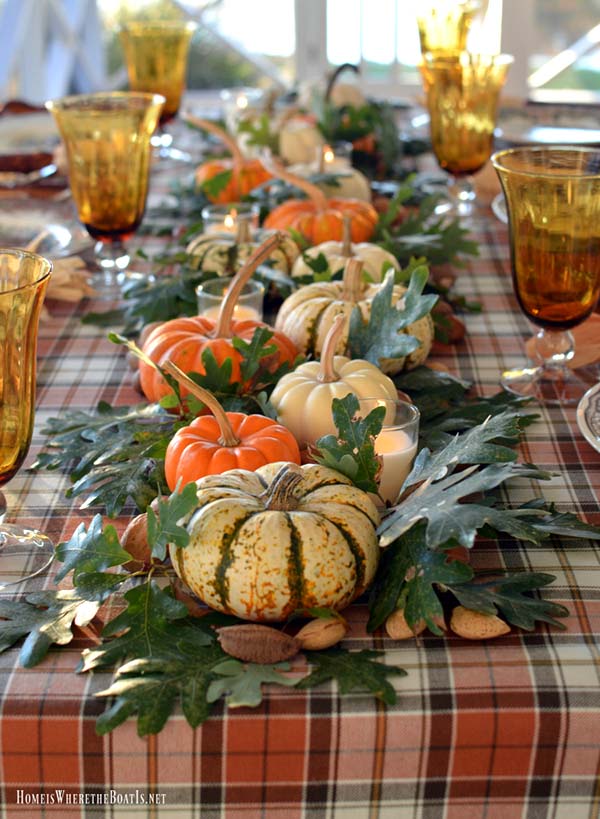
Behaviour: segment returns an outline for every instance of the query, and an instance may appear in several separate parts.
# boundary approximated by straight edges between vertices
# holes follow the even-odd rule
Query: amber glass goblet
[[[467,38],[474,19],[482,9],[484,3],[480,0],[431,0],[422,4],[417,15],[417,21],[421,51],[422,55],[428,52],[453,54],[467,50]]]
[[[130,89],[134,91],[158,93],[165,97],[166,101],[159,121],[159,133],[151,140],[159,149],[159,155],[174,158],[183,158],[183,153],[172,147],[172,137],[162,130],[162,126],[174,118],[179,109],[182,95],[186,85],[186,71],[190,42],[197,27],[195,23],[187,21],[132,21],[122,26],[119,33],[125,57]]]
[[[530,147],[497,152],[491,160],[499,176],[507,203],[513,284],[520,307],[529,320],[540,328],[535,340],[536,365],[503,372],[502,385],[514,394],[533,396],[544,403],[570,404],[578,402],[590,384],[568,365],[574,354],[574,341],[569,330],[582,322],[592,313],[600,294],[600,150],[592,148],[558,147]]]
[[[36,356],[38,321],[52,267],[47,259],[23,250],[0,247],[0,487],[10,480],[20,468],[28,452],[32,436],[35,406]],[[8,585],[13,585],[41,573],[49,566],[53,556],[53,545],[45,535],[31,529],[4,523],[7,505],[5,497],[0,490],[0,590]]]
[[[150,139],[155,130],[164,100],[163,96],[145,93],[115,92],[70,96],[46,102],[46,106],[53,114],[66,148],[71,191],[82,223],[97,242],[95,248],[97,260],[103,271],[102,280],[97,285],[113,286],[124,278],[130,257],[123,243],[136,232],[144,213],[148,186],[151,155]]]
[[[481,169],[490,158],[493,148],[493,140],[500,92],[505,82],[508,70],[514,58],[506,54],[497,55],[462,53],[441,55],[429,52],[424,55],[420,66],[430,119],[430,133],[433,151],[441,168],[450,174],[450,200],[437,211],[454,210],[461,216],[471,216],[476,196],[470,175]]]

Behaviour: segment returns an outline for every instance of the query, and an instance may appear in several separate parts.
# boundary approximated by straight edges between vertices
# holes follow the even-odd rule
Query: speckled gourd
[[[192,592],[214,609],[253,621],[283,621],[296,611],[316,607],[343,609],[367,588],[373,580],[380,555],[376,531],[380,516],[368,494],[353,486],[349,479],[333,470],[316,464],[298,466],[286,463],[264,465],[254,472],[237,469],[198,480],[198,507],[185,524],[191,540],[184,549],[171,546],[170,553],[175,571]]]

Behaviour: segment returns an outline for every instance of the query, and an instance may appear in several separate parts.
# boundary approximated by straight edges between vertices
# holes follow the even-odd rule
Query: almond
[[[317,618],[310,621],[302,627],[295,637],[300,644],[301,649],[306,650],[320,650],[328,648],[336,644],[342,640],[347,633],[348,629],[347,624],[340,618],[331,617],[329,618]]]
[[[413,638],[425,630],[425,623],[421,620],[414,631],[408,624],[405,618],[404,609],[396,609],[387,619],[385,625],[386,631],[389,637],[396,640],[403,640]]]
[[[133,572],[149,568],[152,562],[152,558],[147,536],[147,517],[145,513],[133,518],[128,524],[121,537],[121,545],[134,559],[124,564],[124,568],[128,571]]]
[[[245,625],[229,626],[218,629],[218,639],[223,649],[227,654],[243,661],[261,664],[270,664],[279,662],[289,659],[297,654],[300,648],[299,642],[293,637],[273,628],[257,624],[243,624]]]
[[[468,609],[462,606],[458,606],[453,611],[450,624],[451,630],[458,635],[466,639],[473,640],[477,640],[492,639],[510,633],[511,629],[509,625],[497,616],[483,613]]]

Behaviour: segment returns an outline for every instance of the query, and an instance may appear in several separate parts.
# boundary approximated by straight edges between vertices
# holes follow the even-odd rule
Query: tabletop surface
[[[159,735],[140,739],[132,718],[104,738],[95,735],[95,719],[107,706],[93,695],[109,686],[111,673],[74,674],[82,649],[90,644],[81,633],[68,647],[51,649],[47,658],[32,670],[18,667],[18,647],[0,655],[1,816],[139,816],[272,819],[302,817],[337,819],[484,819],[538,818],[589,819],[600,814],[600,569],[598,548],[590,542],[552,539],[539,548],[507,539],[478,541],[471,558],[475,569],[525,569],[553,573],[558,580],[543,595],[569,608],[565,632],[541,625],[531,634],[517,630],[495,641],[470,643],[450,634],[440,638],[426,632],[415,640],[395,643],[381,632],[366,635],[366,605],[360,602],[350,607],[348,648],[376,648],[385,651],[385,661],[408,670],[407,677],[391,677],[399,701],[389,708],[360,693],[341,697],[331,684],[305,692],[273,687],[258,709],[217,710],[205,724],[192,731],[179,710]],[[45,441],[41,430],[48,418],[73,409],[91,410],[100,400],[115,405],[139,403],[123,353],[106,339],[106,330],[81,324],[81,315],[95,305],[52,303],[40,327],[36,429],[27,466]],[[484,394],[497,392],[500,371],[521,362],[530,328],[516,306],[508,273],[507,228],[482,208],[474,229],[481,255],[460,271],[457,290],[482,303],[482,314],[466,316],[466,340],[435,355]],[[573,408],[540,409],[540,419],[525,432],[521,457],[557,474],[547,485],[521,479],[501,489],[506,502],[516,505],[541,494],[559,507],[600,525],[600,455],[580,435]],[[32,472],[24,467],[4,489],[13,518],[46,531],[57,542],[66,540],[81,521],[89,521],[93,513],[65,497],[69,478],[57,472]],[[121,804],[102,804],[114,789]],[[139,803],[149,795],[155,798],[159,807]],[[115,522],[121,530],[130,516],[126,513]],[[53,586],[47,577],[39,587]]]

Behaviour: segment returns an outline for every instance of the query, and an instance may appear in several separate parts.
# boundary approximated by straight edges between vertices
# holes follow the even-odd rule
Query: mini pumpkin
[[[143,342],[142,350],[146,357],[160,367],[169,359],[185,372],[205,373],[202,357],[204,351],[210,349],[219,367],[227,358],[231,360],[231,383],[239,382],[241,378],[241,354],[233,347],[232,338],[238,337],[250,342],[258,327],[267,327],[263,322],[248,319],[236,321],[232,319],[234,307],[244,286],[258,265],[267,259],[282,240],[282,235],[277,233],[266,239],[236,275],[222,304],[220,313],[216,321],[203,316],[177,318],[160,324],[151,331]],[[151,401],[157,401],[172,392],[159,370],[149,362],[141,360],[139,364],[140,386],[145,396]],[[274,353],[262,360],[261,364],[268,370],[275,370],[283,363],[293,363],[299,353],[292,341],[276,330],[271,340],[276,349]]]
[[[316,151],[324,142],[322,134],[315,124],[314,119],[296,115],[288,117],[282,122],[279,132],[279,156],[289,164],[310,162],[314,158]]]
[[[361,398],[399,399],[394,382],[372,363],[359,359],[352,360],[343,356],[334,356],[334,351],[340,337],[345,331],[345,318],[338,314],[325,340],[320,362],[312,361],[305,362],[279,380],[271,396],[270,400],[276,411],[278,421],[293,433],[300,446],[307,446],[314,443],[322,436],[336,432],[331,406],[333,398],[342,398],[351,393]]]
[[[335,176],[335,182],[319,181],[315,183],[328,197],[353,198],[368,202],[372,199],[370,182],[364,174],[349,165],[345,166],[337,165],[335,161],[328,165],[324,160],[324,155],[328,149],[328,145],[319,149],[320,160],[307,163],[300,163],[289,166],[289,172],[301,177],[306,178],[316,174],[325,174]]]
[[[213,273],[219,277],[234,275],[249,258],[254,250],[266,239],[273,235],[272,231],[259,230],[251,231],[247,223],[242,221],[236,234],[230,233],[203,233],[193,238],[186,247],[186,252],[190,255],[189,266],[194,269]],[[289,275],[293,264],[299,255],[299,249],[290,235],[284,233],[280,243],[265,261],[273,267]]]
[[[332,273],[335,274],[344,269],[346,263],[349,258],[355,257],[361,260],[363,264],[363,272],[371,281],[380,282],[383,277],[382,273],[391,268],[397,271],[401,268],[395,256],[378,245],[373,243],[364,242],[352,245],[351,240],[349,221],[345,218],[342,242],[332,241],[326,242],[307,249],[303,255],[298,257],[292,268],[292,277],[297,278],[315,275],[304,257],[315,259],[320,255],[324,256]]]
[[[184,583],[211,608],[252,621],[282,621],[298,610],[323,607],[339,610],[347,606],[371,584],[377,567],[379,551],[376,529],[379,519],[377,509],[367,494],[353,486],[349,479],[333,470],[312,463],[301,467],[285,463],[265,465],[255,471],[235,470],[198,480],[198,507],[186,524],[190,539],[185,549],[171,546],[170,553],[174,569]]]
[[[325,339],[335,317],[340,313],[345,317],[344,332],[339,339],[336,351],[342,354],[346,351],[350,316],[354,308],[358,306],[365,320],[369,318],[372,301],[381,286],[377,283],[367,284],[362,281],[362,261],[351,257],[346,264],[342,281],[317,282],[303,286],[293,293],[283,302],[277,316],[276,328],[287,335],[305,354],[320,355]],[[431,349],[434,333],[433,322],[429,314],[406,327],[404,332],[417,338],[421,345],[413,352],[401,359],[384,359],[380,361],[383,372],[393,374],[405,369],[412,369],[425,361]],[[406,289],[398,284],[393,287],[393,300],[395,304],[401,301]]]
[[[196,186],[200,187],[206,182],[216,176],[227,171],[231,172],[231,178],[219,193],[215,195],[205,190],[207,198],[212,202],[222,204],[242,201],[252,190],[270,179],[271,175],[265,168],[259,159],[245,157],[234,139],[222,129],[210,121],[187,115],[184,120],[194,127],[210,132],[226,145],[231,154],[231,159],[215,159],[205,162],[197,168],[195,175]]]
[[[345,213],[350,217],[352,240],[358,242],[368,241],[374,233],[379,216],[371,204],[357,199],[328,198],[317,186],[300,177],[286,171],[281,164],[272,159],[268,163],[269,168],[275,175],[306,193],[308,199],[291,199],[276,207],[263,222],[266,229],[297,230],[311,245],[330,240],[341,240],[343,235],[343,221]]]
[[[300,454],[298,445],[293,435],[286,427],[263,415],[226,412],[214,396],[209,392],[195,383],[171,362],[167,362],[163,367],[207,407],[212,414],[199,416],[192,421],[190,425],[179,429],[169,443],[165,455],[165,476],[169,487],[173,492],[180,480],[182,486],[210,474],[217,474],[236,468],[252,470],[271,462],[288,461],[300,464]]]

